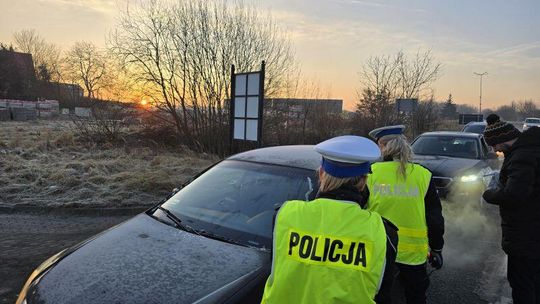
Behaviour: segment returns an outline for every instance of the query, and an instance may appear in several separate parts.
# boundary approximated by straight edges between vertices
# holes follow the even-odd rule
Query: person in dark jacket
[[[540,303],[540,128],[533,127],[522,133],[516,129],[513,125],[501,120],[497,115],[491,114],[487,119],[487,125],[484,135],[486,142],[497,151],[504,153],[505,158],[500,172],[498,188],[494,189],[489,189],[484,192],[483,197],[486,202],[499,205],[502,229],[502,248],[508,256],[507,276],[511,287],[514,304],[529,303]]]

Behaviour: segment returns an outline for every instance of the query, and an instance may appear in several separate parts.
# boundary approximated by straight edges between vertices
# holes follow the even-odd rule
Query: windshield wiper
[[[183,223],[182,220],[175,215],[169,210],[161,206],[156,207],[166,214],[169,219],[175,224],[176,228],[205,237],[213,239],[222,241],[228,243],[246,247],[253,247],[248,245],[243,244],[233,239],[228,238],[205,230],[197,230]]]
[[[183,223],[181,219],[180,219],[169,210],[161,206],[158,206],[157,209],[158,209],[165,213],[168,218],[174,223],[176,227],[185,231],[200,235],[198,231],[191,227]]]
[[[252,247],[237,241],[233,239],[228,238],[214,233],[204,230],[200,230],[196,232],[202,236],[213,239],[222,241],[228,243],[246,247]]]

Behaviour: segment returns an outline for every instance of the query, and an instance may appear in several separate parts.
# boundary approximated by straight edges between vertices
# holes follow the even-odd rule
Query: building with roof
[[[0,98],[27,99],[31,99],[35,98],[36,88],[36,78],[32,56],[31,54],[17,52],[6,49],[0,49]]]
[[[339,99],[312,99],[282,98],[270,98],[265,100],[265,112],[280,111],[289,113],[290,116],[296,116],[301,117],[306,115],[306,114],[318,111],[335,114],[341,114],[343,111],[343,100]]]

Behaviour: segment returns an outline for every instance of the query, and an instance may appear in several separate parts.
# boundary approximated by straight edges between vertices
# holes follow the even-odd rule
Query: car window
[[[476,138],[445,136],[433,136],[421,136],[413,143],[412,148],[414,153],[420,155],[432,155],[467,158],[478,158],[479,154],[477,140]]]
[[[463,132],[468,132],[472,133],[481,134],[483,133],[486,127],[486,125],[482,124],[472,124],[464,127]]]
[[[206,172],[189,184],[163,205],[170,210],[182,220],[196,229],[201,229],[253,246],[270,247],[272,229],[272,221],[276,208],[287,200],[298,199],[304,200],[311,199],[316,192],[315,170],[306,170],[287,167],[228,160],[220,163]]]
[[[540,123],[540,119],[526,119],[525,122],[528,123]]]

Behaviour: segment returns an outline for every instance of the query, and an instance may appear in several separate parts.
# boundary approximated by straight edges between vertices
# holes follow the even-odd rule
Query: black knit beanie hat
[[[512,140],[519,137],[521,133],[515,126],[507,122],[501,120],[499,116],[495,114],[491,114],[486,118],[487,126],[484,132],[484,137],[488,145],[492,146],[508,141]]]

